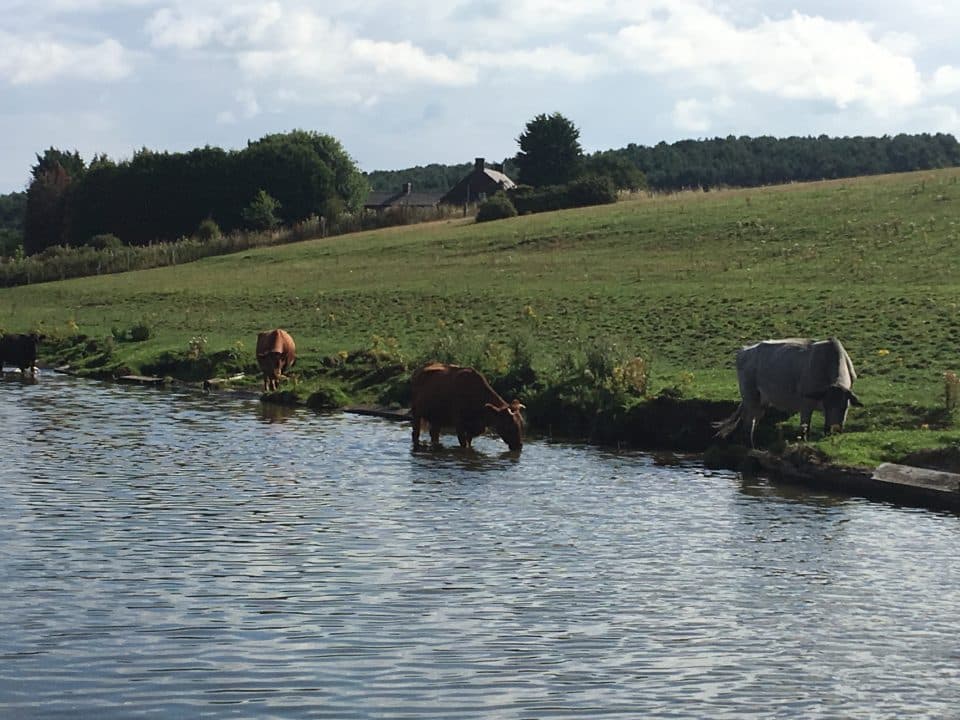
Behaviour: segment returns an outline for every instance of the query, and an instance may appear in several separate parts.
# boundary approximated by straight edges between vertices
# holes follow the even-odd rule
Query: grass
[[[145,321],[152,334],[143,342],[115,342],[99,368],[141,370],[161,358],[187,355],[192,338],[206,337],[203,353],[219,358],[210,370],[254,372],[253,349],[257,330],[282,326],[298,341],[298,374],[305,390],[337,377],[356,400],[370,399],[379,386],[360,382],[336,358],[364,357],[376,364],[410,364],[443,342],[452,347],[505,346],[521,335],[538,368],[554,368],[575,349],[611,341],[649,360],[651,393],[682,384],[686,397],[736,399],[733,353],[740,345],[766,338],[792,336],[841,337],[860,374],[855,390],[868,407],[851,410],[847,436],[822,444],[827,452],[844,458],[847,446],[882,448],[881,432],[912,432],[918,442],[956,441],[919,428],[951,428],[953,415],[943,412],[943,372],[960,370],[960,274],[955,271],[960,226],[960,169],[915,173],[744,190],[638,197],[607,206],[525,216],[489,223],[451,220],[327,238],[203,259],[186,265],[0,290],[0,327],[13,331],[38,328],[54,337],[78,333],[97,340]],[[883,454],[874,449],[856,458],[871,464]]]

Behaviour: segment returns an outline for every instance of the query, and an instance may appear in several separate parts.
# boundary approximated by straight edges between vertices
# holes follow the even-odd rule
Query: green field
[[[17,331],[39,328],[53,339],[75,333],[100,339],[144,321],[152,333],[144,342],[112,342],[97,367],[137,371],[164,354],[187,355],[193,338],[207,338],[200,351],[232,358],[240,368],[251,369],[256,331],[281,325],[297,339],[299,378],[306,388],[330,374],[331,357],[367,349],[410,364],[429,356],[434,347],[493,350],[520,337],[532,353],[534,366],[547,372],[566,356],[589,347],[614,345],[649,360],[651,395],[666,387],[682,387],[685,398],[736,399],[733,353],[739,346],[765,338],[840,336],[858,369],[857,393],[868,407],[850,411],[850,433],[825,445],[830,453],[853,462],[872,462],[895,444],[874,434],[888,428],[909,432],[910,441],[897,440],[896,448],[960,442],[945,403],[944,371],[960,371],[960,275],[956,254],[960,232],[960,169],[763,188],[628,199],[614,205],[527,216],[478,225],[466,219],[314,240],[207,259],[182,266],[0,290],[0,328]],[[353,400],[369,400],[362,387],[344,387]]]

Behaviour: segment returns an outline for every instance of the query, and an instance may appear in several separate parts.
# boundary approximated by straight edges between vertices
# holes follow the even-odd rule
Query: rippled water
[[[960,520],[957,516],[814,494],[685,464],[659,464],[650,456],[531,441],[518,459],[501,454],[501,442],[481,437],[472,456],[453,450],[412,454],[407,426],[349,415],[269,414],[258,403],[85,382],[46,374],[37,385],[0,382],[0,717],[374,717],[378,718],[737,717],[956,717],[960,703]]]

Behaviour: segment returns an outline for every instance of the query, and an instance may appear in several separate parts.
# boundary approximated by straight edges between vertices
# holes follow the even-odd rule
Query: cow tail
[[[741,402],[733,414],[723,420],[712,423],[713,428],[717,430],[715,437],[722,438],[728,437],[736,428],[741,421],[743,409],[743,403]]]

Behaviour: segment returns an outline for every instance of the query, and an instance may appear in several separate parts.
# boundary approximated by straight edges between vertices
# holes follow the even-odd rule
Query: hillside
[[[301,347],[298,369],[305,380],[324,373],[324,358],[363,348],[379,349],[406,361],[428,356],[437,347],[473,349],[492,343],[508,346],[518,334],[532,352],[534,367],[549,368],[576,349],[612,343],[650,359],[650,390],[681,386],[686,395],[705,398],[736,398],[733,353],[741,345],[771,336],[841,337],[861,374],[856,389],[868,407],[850,419],[854,427],[880,423],[896,404],[898,425],[911,424],[909,407],[922,419],[943,404],[943,372],[960,369],[960,275],[956,271],[960,169],[950,169],[756,189],[643,197],[608,206],[530,216],[484,224],[451,221],[322,239],[209,259],[177,267],[0,290],[0,325],[11,331],[39,327],[52,336],[73,332],[100,338],[143,321],[153,333],[146,342],[116,344],[109,362],[134,370],[163,353],[186,354],[193,338],[205,338],[204,353],[229,352],[250,362],[256,330],[280,325],[291,331]]]

